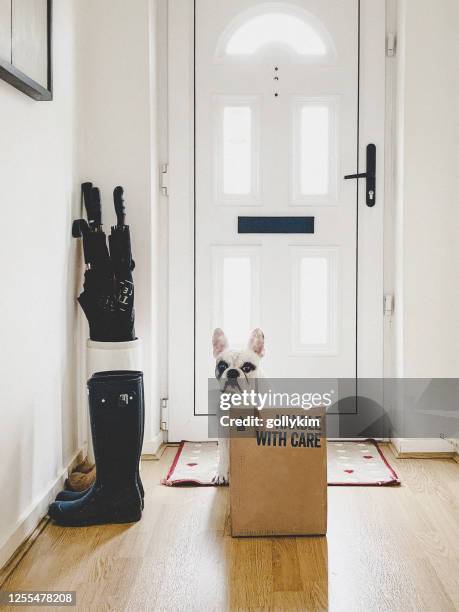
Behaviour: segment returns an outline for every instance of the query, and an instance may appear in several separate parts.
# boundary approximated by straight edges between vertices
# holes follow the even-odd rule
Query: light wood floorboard
[[[233,539],[229,535],[228,488],[170,488],[159,485],[176,450],[168,447],[160,461],[144,463],[142,473],[147,492],[143,520],[133,525],[65,529],[49,524],[8,579],[2,590],[76,590],[78,610],[187,611],[262,610],[327,610],[344,612],[419,611],[439,612],[459,610],[459,465],[452,460],[396,459],[387,448],[387,455],[402,479],[402,487],[329,487],[329,530],[327,538],[267,538]]]

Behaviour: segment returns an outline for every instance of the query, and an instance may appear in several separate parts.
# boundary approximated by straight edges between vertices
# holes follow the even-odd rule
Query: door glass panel
[[[250,194],[252,190],[251,182],[252,174],[252,165],[251,152],[252,148],[251,137],[252,132],[251,127],[252,120],[251,113],[251,108],[247,106],[228,106],[223,109],[223,193],[226,195],[239,195]]]
[[[259,285],[258,280],[259,272],[258,247],[230,247],[214,245],[212,254],[213,264],[213,327],[219,327],[223,328],[232,346],[240,348],[246,345],[251,330],[259,324]]]
[[[300,278],[300,342],[304,345],[323,345],[327,343],[328,339],[328,319],[329,303],[328,280],[328,263],[326,257],[305,257],[301,259]]]
[[[330,354],[336,351],[337,307],[337,274],[336,269],[337,255],[336,248],[324,248],[292,247],[293,255],[292,261],[293,303],[293,343],[295,352],[304,353]]]
[[[307,201],[317,203],[336,203],[337,195],[337,140],[336,136],[337,104],[334,99],[311,99],[309,100],[297,100],[295,106],[293,132],[294,154],[294,203],[303,203]]]
[[[259,96],[248,96],[216,95],[214,99],[215,117],[214,127],[215,131],[215,197],[218,204],[260,205],[259,195]]]
[[[320,36],[315,32],[311,26],[295,16],[281,13],[269,13],[252,18],[238,29],[227,43],[226,52],[230,55],[252,55],[263,46],[271,44],[280,44],[289,46],[301,55],[325,55],[326,47]]]
[[[275,7],[271,4],[260,4],[241,13],[233,20],[220,37],[217,49],[217,57],[231,61],[231,59],[253,59],[259,56],[268,56],[274,53],[284,52],[300,61],[326,61],[335,55],[334,45],[330,36],[326,29],[317,17],[301,7],[288,5]]]
[[[325,106],[304,106],[301,111],[301,118],[300,191],[302,195],[325,195],[328,191],[329,181],[329,109]]]
[[[240,343],[247,339],[250,326],[251,304],[251,288],[252,282],[250,261],[248,257],[228,257],[224,258],[223,271],[223,329],[232,342]]]

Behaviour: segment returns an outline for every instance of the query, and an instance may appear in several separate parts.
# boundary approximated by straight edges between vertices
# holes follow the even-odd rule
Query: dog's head
[[[213,354],[216,360],[216,365],[215,372],[216,378],[220,381],[222,390],[225,391],[229,388],[240,389],[248,384],[250,379],[258,378],[262,377],[259,368],[261,359],[264,354],[264,335],[261,329],[255,329],[250,336],[246,350],[238,350],[230,349],[227,337],[222,329],[218,328],[214,330],[212,338],[213,350]]]

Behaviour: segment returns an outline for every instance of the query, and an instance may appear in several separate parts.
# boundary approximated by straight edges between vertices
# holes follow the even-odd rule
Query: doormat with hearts
[[[384,486],[399,485],[400,481],[396,473],[389,463],[377,442],[373,440],[364,441],[329,441],[327,445],[328,455],[328,486]],[[195,486],[213,486],[212,480],[216,473],[219,458],[217,442],[182,442],[179,447],[165,479],[161,483],[168,486],[190,485]]]

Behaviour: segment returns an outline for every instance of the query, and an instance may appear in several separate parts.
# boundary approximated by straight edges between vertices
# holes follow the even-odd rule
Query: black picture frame
[[[53,0],[47,0],[47,43],[46,47],[47,51],[47,87],[44,87],[9,62],[0,58],[0,78],[28,96],[37,101],[51,101],[53,97],[52,50],[52,28]]]

